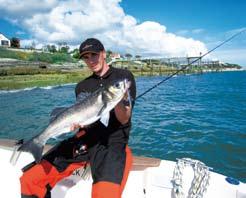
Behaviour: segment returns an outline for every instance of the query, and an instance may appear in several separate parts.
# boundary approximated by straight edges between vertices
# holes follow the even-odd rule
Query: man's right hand
[[[76,132],[75,137],[79,138],[83,136],[84,134],[85,136],[86,131],[84,130],[84,126],[81,125],[77,123],[73,123],[71,127],[70,128],[71,131],[73,131],[77,129],[80,129],[78,130],[80,131]]]

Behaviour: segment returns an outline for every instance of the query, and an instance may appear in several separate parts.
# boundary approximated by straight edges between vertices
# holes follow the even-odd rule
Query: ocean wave
[[[51,86],[41,87],[38,88],[42,89],[46,89],[47,90],[61,87],[70,86],[77,84],[75,83],[69,83],[65,84]]]
[[[38,88],[36,87],[31,87],[29,88],[20,89],[8,90],[0,90],[0,94],[11,93],[13,93],[25,91],[29,91]]]
[[[0,90],[0,94],[13,93],[21,92],[26,91],[30,91],[36,89],[43,89],[48,90],[60,87],[71,86],[77,84],[75,83],[66,83],[68,84],[56,85],[52,86],[38,87],[35,86],[35,87],[26,88],[22,89],[6,90]]]
[[[45,87],[39,87],[39,89],[46,89],[47,90],[52,89],[58,86],[47,86]]]

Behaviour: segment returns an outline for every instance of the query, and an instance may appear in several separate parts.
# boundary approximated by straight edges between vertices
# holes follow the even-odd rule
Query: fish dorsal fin
[[[108,112],[107,112],[103,114],[100,120],[100,121],[103,125],[107,127],[109,122],[110,113]]]
[[[92,94],[93,93],[87,92],[82,92],[79,94],[78,95],[76,98],[76,103],[80,102],[84,100],[86,99],[84,98],[86,98]]]
[[[54,108],[50,114],[50,122],[54,121],[59,115],[68,109],[68,107],[58,107]]]

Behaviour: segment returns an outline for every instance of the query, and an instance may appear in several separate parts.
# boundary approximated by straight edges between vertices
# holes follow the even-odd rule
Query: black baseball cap
[[[83,42],[81,44],[79,48],[80,58],[85,54],[88,53],[99,53],[99,52],[104,50],[104,46],[103,45],[98,39],[94,38],[89,38],[87,39]]]

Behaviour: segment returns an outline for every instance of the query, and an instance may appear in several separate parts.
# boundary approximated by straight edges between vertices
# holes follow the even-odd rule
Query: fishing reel
[[[79,143],[75,145],[73,151],[73,157],[78,157],[76,156],[82,155],[88,153],[87,145],[82,143]]]

